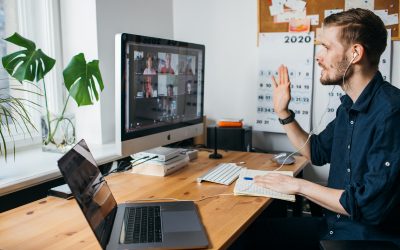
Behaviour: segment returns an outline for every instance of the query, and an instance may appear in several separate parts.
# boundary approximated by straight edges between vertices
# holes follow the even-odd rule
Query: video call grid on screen
[[[163,127],[167,124],[174,124],[201,118],[202,84],[202,50],[196,49],[164,45],[145,45],[134,42],[130,42],[126,44],[125,65],[125,132],[128,133],[151,128]]]

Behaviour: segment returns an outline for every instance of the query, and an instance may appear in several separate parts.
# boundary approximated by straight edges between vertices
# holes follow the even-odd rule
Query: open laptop
[[[85,141],[81,140],[58,161],[59,168],[100,244],[103,249],[133,249],[156,248],[182,249],[195,248],[204,248],[208,246],[208,240],[201,222],[194,202],[182,201],[178,202],[134,203],[117,204],[105,180],[100,172],[92,155]]]

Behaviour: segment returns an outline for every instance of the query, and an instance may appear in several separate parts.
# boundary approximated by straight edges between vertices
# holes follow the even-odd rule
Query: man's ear
[[[352,52],[353,50],[352,57],[352,63],[356,63],[360,61],[364,57],[365,53],[365,51],[364,47],[360,44],[354,44],[352,47]]]

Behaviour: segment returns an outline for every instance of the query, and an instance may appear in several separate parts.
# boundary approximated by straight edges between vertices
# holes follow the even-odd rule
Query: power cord
[[[317,127],[310,132],[308,137],[305,143],[296,151],[288,155],[285,159],[281,165],[281,166],[274,170],[275,171],[276,171],[282,168],[288,158],[303,149],[307,143],[308,143],[310,138],[314,133],[315,130],[319,128],[322,122],[322,120],[326,114],[330,105],[331,100],[332,96],[333,96],[333,92],[336,86],[337,85],[333,85],[333,87],[331,91],[330,92],[332,95],[329,95],[328,103],[324,113],[323,114],[318,124],[317,123]],[[345,87],[345,77],[352,63],[355,59],[358,54],[357,52],[354,52],[353,57],[350,61],[346,68],[344,73],[342,77],[342,86]],[[349,85],[348,88],[350,87]]]
[[[132,168],[132,164],[133,164],[141,160],[143,160],[149,158],[149,156],[144,156],[144,157],[137,159],[135,159],[131,161],[120,161],[118,164],[117,168],[103,175],[103,176],[107,176],[114,173],[121,172],[128,170]]]
[[[329,95],[328,103],[326,108],[325,111],[321,117],[319,122],[315,128],[311,130],[307,138],[307,139],[301,147],[294,152],[293,152],[286,157],[281,165],[277,168],[272,171],[279,171],[284,165],[289,158],[295,154],[299,152],[306,146],[309,141],[311,137],[315,132],[321,125],[324,117],[327,113],[328,109],[330,106],[331,99],[332,95]],[[331,93],[333,93],[334,90],[336,86],[335,84],[330,92]],[[344,82],[344,75],[343,77],[343,84]],[[347,67],[345,75],[348,69]]]
[[[216,197],[221,196],[232,196],[235,194],[231,193],[222,193],[224,194],[220,194],[204,197],[200,199],[192,200],[185,199],[169,198],[154,198],[142,199],[132,200],[124,201],[127,203],[135,202],[148,201],[168,200],[179,201],[188,201],[199,202],[207,199]]]
[[[147,158],[149,159],[147,159],[134,165],[133,164],[133,163],[138,161],[139,160],[132,162],[131,163],[127,168],[126,167],[124,171],[130,170],[133,167],[135,167],[148,161],[158,158],[158,156],[154,156],[150,158],[148,158],[149,156],[147,156],[140,159],[142,159]]]

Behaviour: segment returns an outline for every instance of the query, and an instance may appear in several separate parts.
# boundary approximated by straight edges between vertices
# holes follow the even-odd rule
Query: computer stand
[[[222,157],[222,155],[217,152],[217,126],[215,126],[214,129],[214,153],[210,154],[209,157],[211,159],[221,159]]]

